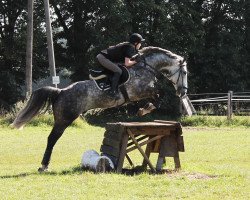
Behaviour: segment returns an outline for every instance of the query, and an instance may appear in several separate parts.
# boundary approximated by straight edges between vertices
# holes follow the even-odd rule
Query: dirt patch
[[[140,167],[142,166],[138,166],[132,169],[123,169],[123,174],[133,176],[133,175],[137,175],[145,172],[149,174],[158,175],[165,175],[170,178],[177,179],[181,179],[186,178],[190,180],[206,180],[213,179],[218,177],[218,175],[209,175],[201,173],[191,172],[186,172],[181,170],[169,169],[164,169],[155,173],[148,169],[148,171]]]
[[[190,173],[192,174],[188,174],[186,175],[188,179],[192,180],[197,179],[213,179],[218,177],[214,175],[209,175],[198,173]]]
[[[195,173],[181,172],[173,172],[175,171],[166,173],[166,175],[171,178],[185,178],[185,177],[189,179],[190,180],[196,180],[198,179],[205,180],[217,178],[218,176],[214,175],[210,175],[199,173],[197,173],[193,172]]]
[[[191,131],[219,131],[223,129],[224,130],[231,130],[230,128],[224,127],[218,128],[220,127],[182,127],[183,130],[186,131],[184,130]]]

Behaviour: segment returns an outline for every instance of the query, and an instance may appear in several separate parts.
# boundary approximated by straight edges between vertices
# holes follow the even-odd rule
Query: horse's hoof
[[[43,166],[39,168],[38,169],[39,174],[40,173],[47,172],[48,171],[48,167],[47,166]]]

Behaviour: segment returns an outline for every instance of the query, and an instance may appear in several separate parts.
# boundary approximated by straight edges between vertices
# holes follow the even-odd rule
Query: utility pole
[[[52,32],[50,16],[49,1],[50,0],[44,0],[45,13],[46,21],[46,31],[48,47],[49,64],[50,70],[50,74],[52,78],[52,83],[56,85],[54,86],[57,87],[57,83],[58,85],[60,82],[58,75],[57,77],[56,74],[55,64],[54,51],[53,43]]]
[[[26,93],[25,95],[27,99],[31,94],[32,92],[32,63],[33,45],[33,8],[34,4],[33,0],[28,0],[28,15],[27,32],[27,36],[26,53],[26,75],[25,79],[26,85]]]

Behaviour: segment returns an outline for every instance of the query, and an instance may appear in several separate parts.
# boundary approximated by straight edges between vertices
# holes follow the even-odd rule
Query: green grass
[[[227,116],[203,116],[195,115],[191,117],[183,117],[179,120],[182,124],[182,126],[209,127],[228,127],[232,128],[233,127],[250,128],[250,116],[233,116],[231,120],[227,120]],[[121,120],[128,121],[153,121],[154,119],[167,120],[174,120],[167,116],[147,115],[146,115],[142,117],[141,118],[137,117],[128,118],[124,117],[115,118],[115,116],[113,116],[112,122],[121,121]],[[46,125],[52,126],[54,122],[53,117],[53,116],[48,114],[42,115],[38,115],[40,116],[35,118],[27,125],[32,126],[48,126]],[[90,121],[88,116],[86,120],[90,123],[91,123],[95,125],[103,126],[108,122],[107,119],[100,120],[99,117],[93,116],[92,116]],[[8,117],[0,119],[0,125],[7,127],[13,120],[13,116],[8,116]],[[84,121],[77,119],[79,120],[75,120],[71,126],[77,127],[81,127],[86,125],[87,124],[82,122]]]
[[[0,136],[1,140],[0,147],[0,199],[120,199],[220,199],[249,199],[250,172],[250,132],[248,128],[184,128],[183,132],[186,152],[180,154],[180,158],[183,169],[179,172],[156,175],[145,173],[132,176],[112,173],[108,174],[96,174],[86,171],[82,171],[79,166],[82,153],[87,150],[92,149],[99,150],[103,137],[104,129],[100,127],[96,127],[88,125],[81,120],[77,120],[74,125],[68,128],[55,146],[50,167],[51,172],[46,174],[39,174],[37,170],[39,166],[45,149],[47,138],[51,129],[46,119],[52,120],[51,116],[44,119],[39,117],[29,125],[22,131],[11,129],[7,126],[6,120],[0,120]],[[142,157],[138,152],[134,151],[131,155],[133,162],[138,165],[142,162]],[[167,158],[167,164],[166,168],[173,168],[173,158]],[[153,163],[156,163],[157,155],[153,154],[151,158]],[[127,162],[124,166],[128,166]]]

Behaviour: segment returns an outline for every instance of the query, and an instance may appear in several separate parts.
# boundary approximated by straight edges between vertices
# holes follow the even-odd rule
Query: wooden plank
[[[140,137],[142,135],[135,135],[135,137],[136,139]],[[129,137],[128,141],[132,141],[133,140]],[[147,135],[146,137],[148,137]]]
[[[170,135],[170,132],[171,130],[175,130],[175,127],[171,126],[173,127],[164,128],[160,127],[130,127],[130,130],[136,135]]]
[[[128,140],[128,134],[125,132],[124,132],[121,145],[120,153],[117,166],[117,172],[120,173],[122,172],[122,168],[123,166],[124,160],[126,153],[127,144]]]
[[[127,132],[132,139],[135,144],[142,155],[146,161],[153,172],[157,172],[156,171],[149,159],[142,149],[139,145],[134,137],[134,136],[130,129],[127,129]]]
[[[174,157],[175,169],[180,169],[181,168],[179,156],[179,155],[178,151],[177,153]]]
[[[145,139],[149,137],[150,136],[145,135],[139,138],[137,138],[135,137],[137,141],[138,142]],[[129,142],[131,143],[128,143],[127,147],[129,147],[135,143],[133,142]],[[137,135],[138,137],[141,135]],[[131,137],[130,140],[132,140]]]
[[[154,120],[154,122],[161,123],[171,124],[175,125],[179,125],[180,123],[176,121],[172,121],[160,120]]]
[[[137,140],[137,142],[140,147],[141,147],[147,144],[152,142],[153,141],[157,140],[164,136],[165,135],[158,135],[154,137],[153,137],[150,139],[139,144]],[[138,148],[137,147],[136,145],[132,147],[127,149],[126,152],[127,153],[128,153]]]
[[[155,143],[152,149],[152,152],[159,152],[160,145],[161,143],[161,139],[158,139]]]
[[[180,136],[180,134],[177,138],[177,145],[178,151],[183,152],[185,152],[184,143],[183,136]]]
[[[132,168],[133,167],[134,169],[134,165],[131,159],[127,153],[126,155],[125,155],[128,161]]]
[[[155,122],[168,123],[166,124],[170,123],[174,124],[176,127],[176,134],[178,135],[182,135],[182,128],[181,123],[176,121],[172,121],[158,120],[154,120]]]
[[[120,122],[120,125],[123,126],[130,128],[131,127],[172,127],[173,125],[174,124],[170,124],[155,122]]]
[[[154,143],[151,142],[147,144],[146,148],[145,153],[149,160],[151,151],[152,147],[152,144]],[[145,158],[143,160],[142,167],[146,169],[147,167],[147,162]],[[150,140],[152,136],[150,136],[149,138]]]

